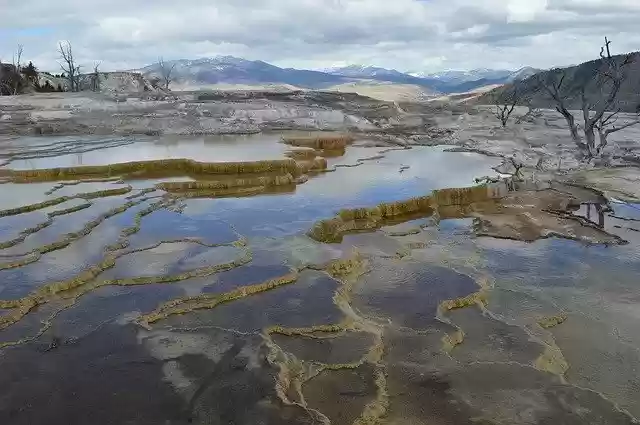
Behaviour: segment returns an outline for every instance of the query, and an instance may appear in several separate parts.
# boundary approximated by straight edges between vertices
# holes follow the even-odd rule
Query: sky
[[[406,72],[437,72],[445,70],[466,70],[478,68],[515,69],[525,66],[544,68],[575,64],[596,58],[605,35],[611,39],[613,53],[640,50],[640,0],[0,0],[0,60],[10,62],[17,43],[24,45],[24,60],[32,60],[41,70],[58,71],[57,44],[64,39],[69,41],[80,64],[89,69],[98,61],[104,71],[138,68],[154,62],[161,56],[165,59],[192,59],[222,55],[231,55],[253,60],[263,60],[278,66],[311,69],[321,69],[352,64],[374,65]]]

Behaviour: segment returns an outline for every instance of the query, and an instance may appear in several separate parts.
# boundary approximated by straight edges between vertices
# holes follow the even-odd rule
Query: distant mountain
[[[640,52],[633,52],[634,60],[626,69],[628,77],[622,85],[614,108],[629,112],[635,112],[640,105]],[[523,68],[518,76],[527,78],[521,78],[519,84],[519,91],[523,96],[528,95],[534,106],[544,108],[556,107],[543,90],[537,90],[536,83],[538,78],[544,80],[553,75],[554,70],[540,71],[538,76],[532,79],[532,75],[538,74],[535,69]],[[588,80],[602,65],[602,60],[598,59],[575,66],[561,68],[564,77],[563,86],[568,88],[575,87],[579,81]],[[491,104],[494,98],[513,85],[513,82],[486,93],[478,98],[478,103]],[[600,90],[593,81],[587,86],[586,94],[587,98],[596,99],[600,97]],[[580,97],[576,91],[573,97],[567,98],[566,102],[568,109],[578,109],[582,106]],[[623,55],[615,56],[618,61],[622,60]]]
[[[460,93],[470,91],[483,86],[506,83],[527,78],[541,70],[529,67],[522,68],[516,71],[505,70],[477,69],[466,71],[453,70],[430,74],[424,73],[402,73],[394,69],[387,69],[373,66],[351,65],[326,71],[334,75],[356,78],[363,78],[381,81],[387,81],[402,84],[411,84],[429,88],[442,93]]]
[[[449,93],[463,93],[470,92],[482,87],[494,85],[502,85],[519,81],[524,80],[540,72],[540,70],[530,67],[526,67],[516,71],[510,72],[508,75],[497,78],[483,78],[476,80],[466,81],[452,86],[452,91]]]
[[[344,78],[326,73],[316,71],[285,69],[260,61],[252,61],[230,56],[219,56],[214,58],[206,58],[194,60],[181,60],[167,61],[166,66],[174,66],[173,75],[175,82],[184,84],[193,83],[217,84],[221,83],[230,84],[287,84],[304,88],[316,89],[345,82]],[[160,64],[153,64],[141,69],[142,73],[148,77],[160,75]]]
[[[325,89],[333,86],[366,82],[382,82],[416,86],[420,87],[421,92],[431,94],[464,92],[491,84],[503,84],[514,79],[513,72],[496,70],[451,71],[427,77],[407,74],[396,70],[364,65],[354,65],[322,71],[301,70],[289,68],[283,68],[261,61],[253,61],[231,56],[217,56],[219,57],[190,60],[185,59],[166,62],[166,66],[174,67],[173,75],[175,87],[194,87],[212,85],[241,85],[245,86],[260,85],[291,86],[307,89]],[[148,78],[160,75],[160,64],[153,64],[138,70]]]
[[[406,85],[416,85],[427,89],[434,93],[441,92],[448,92],[450,86],[435,79],[422,78],[400,72],[394,69],[387,69],[373,66],[351,65],[345,67],[328,70],[332,75],[357,79],[363,79],[388,82]]]
[[[513,72],[507,77],[506,82],[520,81],[528,78],[538,73],[542,72],[544,70],[530,67],[524,67]]]
[[[501,70],[483,69],[475,69],[467,71],[454,70],[450,70],[437,73],[413,73],[410,74],[422,78],[433,79],[452,84],[459,84],[482,80],[500,80],[508,78],[514,72],[509,70]]]
[[[373,66],[355,65],[350,65],[345,67],[335,68],[326,71],[333,75],[336,75],[358,78],[383,79],[392,78],[403,78],[408,77],[415,78],[417,77],[402,73],[394,69],[387,69]]]
[[[388,101],[401,101],[405,102],[426,101],[436,97],[433,91],[427,88],[416,85],[395,83],[370,79],[361,79],[353,82],[341,84],[326,88],[326,90],[347,93],[355,93],[376,99]]]

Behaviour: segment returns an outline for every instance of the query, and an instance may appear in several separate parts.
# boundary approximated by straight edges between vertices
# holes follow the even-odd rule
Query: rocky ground
[[[547,110],[537,119],[502,128],[490,109],[438,103],[393,103],[345,93],[228,91],[211,93],[184,93],[170,99],[152,100],[145,96],[113,97],[95,94],[55,94],[0,98],[0,143],[7,166],[0,169],[3,226],[0,321],[0,422],[15,424],[66,423],[125,424],[482,424],[633,424],[638,414],[637,272],[638,206],[616,200],[639,201],[638,128],[618,133],[604,159],[581,163],[560,117]],[[256,161],[209,163],[201,146],[196,157],[132,161],[128,154],[117,164],[12,168],[11,161],[48,158],[140,143],[142,138],[116,136],[247,133],[286,129],[339,131],[292,137],[277,132],[272,146],[287,145],[286,158]],[[502,179],[488,185],[460,188],[494,167],[502,174],[513,174],[514,165],[523,165],[522,178]],[[408,149],[415,145],[448,145],[449,150],[478,152],[492,158],[461,154],[433,155],[442,148]],[[385,202],[371,207],[365,189],[386,189]],[[22,136],[113,134],[117,137],[54,139]],[[361,151],[367,144],[385,146],[375,153]],[[395,195],[417,180],[416,185],[398,201]],[[471,157],[485,164],[475,174]],[[264,193],[292,193],[288,196],[250,196]],[[453,189],[436,184],[439,177]]]
[[[614,133],[604,157],[587,164],[577,159],[577,151],[561,116],[554,111],[544,109],[536,119],[517,122],[517,118],[525,114],[525,110],[516,110],[512,122],[503,129],[489,107],[437,102],[388,102],[350,93],[303,91],[237,91],[183,92],[156,101],[142,91],[130,96],[95,93],[58,93],[0,97],[0,140],[25,135],[79,135],[96,134],[125,135],[149,135],[240,134],[282,129],[347,131],[391,145],[452,145],[452,149],[470,151],[506,158],[504,166],[498,170],[504,173],[513,172],[511,158],[525,165],[526,174],[536,179],[560,178],[584,183],[629,199],[639,199],[640,126]]]

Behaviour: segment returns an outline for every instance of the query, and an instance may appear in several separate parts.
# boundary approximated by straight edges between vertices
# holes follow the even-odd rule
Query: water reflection
[[[640,209],[630,204],[607,204],[547,189],[522,187],[516,192],[490,187],[450,190],[471,185],[475,177],[486,175],[499,161],[474,154],[444,152],[443,147],[381,152],[382,148],[348,147],[342,156],[330,157],[327,170],[293,186],[292,192],[263,194],[199,194],[197,199],[180,190],[167,194],[155,185],[166,180],[161,174],[152,180],[137,179],[133,190],[114,198],[96,194],[96,206],[124,207],[85,235],[77,232],[88,221],[98,220],[91,210],[55,218],[49,229],[36,229],[27,244],[18,243],[9,253],[49,243],[39,259],[29,265],[4,264],[0,322],[3,348],[0,364],[4,371],[0,393],[1,423],[43,423],[44,419],[90,422],[102,410],[98,423],[205,423],[216,414],[220,423],[252,424],[263,420],[271,424],[346,423],[515,423],[633,423],[616,405],[638,417],[640,347],[637,282],[640,266],[637,233]],[[116,145],[117,141],[95,141],[94,149],[70,139],[29,145],[24,155],[58,153],[58,157],[17,159],[10,167],[35,168],[177,157],[216,162],[240,159],[282,159],[290,147],[279,143],[280,134],[242,137],[166,138]],[[49,209],[36,203],[110,186],[109,181],[57,187],[53,182],[2,186],[1,210],[27,205],[36,210],[0,218],[1,241],[14,237],[23,217],[25,226],[36,228]],[[316,222],[337,218],[357,231],[327,245],[305,236]],[[63,399],[48,400],[62,382]],[[117,396],[133,391],[146,399]],[[94,391],[98,375],[105,388]],[[34,367],[41,372],[24,380]],[[60,155],[60,148],[80,149]],[[141,204],[123,208],[134,199]]]

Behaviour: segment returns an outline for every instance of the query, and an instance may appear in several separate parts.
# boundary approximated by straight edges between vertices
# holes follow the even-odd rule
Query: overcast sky
[[[24,44],[24,59],[33,61],[42,69],[57,70],[56,47],[59,40],[70,40],[80,62],[88,67],[95,61],[102,61],[102,70],[135,68],[154,62],[159,55],[167,59],[190,59],[220,55],[230,55],[267,61],[279,66],[315,69],[352,64],[369,64],[406,71],[432,71],[479,68],[516,69],[526,65],[543,68],[578,63],[597,57],[603,37],[607,35],[613,40],[614,53],[640,50],[640,0],[0,0],[0,60],[9,61],[16,44]]]

